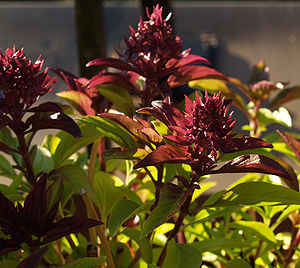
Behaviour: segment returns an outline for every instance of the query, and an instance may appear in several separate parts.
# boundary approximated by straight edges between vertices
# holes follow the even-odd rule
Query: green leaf
[[[165,261],[162,267],[165,268],[170,268],[168,267],[177,268],[199,268],[202,262],[202,252],[198,249],[190,244],[176,244],[174,239],[173,239],[169,241],[167,248],[167,253]]]
[[[140,237],[140,231],[139,231],[136,229],[130,228],[126,228],[122,233],[129,237],[137,243],[141,251],[141,254],[146,263],[150,264],[152,262],[153,258],[152,251],[152,247],[147,237],[141,238]]]
[[[130,200],[124,199],[118,201],[118,203],[116,203],[112,209],[108,224],[108,229],[109,227],[110,234],[112,237],[116,235],[119,229],[124,222],[130,218],[132,214],[140,205]]]
[[[274,231],[276,227],[281,223],[292,213],[297,210],[300,210],[300,205],[291,205],[284,209],[280,215],[272,225],[273,226],[271,226]]]
[[[96,267],[94,266],[102,263],[105,262],[106,258],[105,256],[102,257],[88,257],[80,259],[77,260],[71,263],[68,263],[61,266],[59,267],[66,268],[91,268]]]
[[[214,219],[228,215],[237,210],[241,208],[239,207],[229,207],[227,208],[215,208],[203,209],[198,213],[193,221],[188,223],[184,225],[184,228],[186,228],[192,225],[198,224],[199,223],[211,221],[213,219]]]
[[[116,267],[117,268],[127,268],[132,261],[132,256],[130,251],[127,245],[124,243],[119,242],[111,240],[110,242],[109,240],[109,246],[110,246],[114,261],[115,260],[121,260],[121,265]]]
[[[1,260],[1,268],[16,268],[19,263],[20,262],[16,260],[12,260],[9,259],[5,260]]]
[[[5,176],[10,178],[16,176],[16,174],[13,168],[12,169],[12,164],[2,155],[0,153],[0,170],[1,176]]]
[[[75,138],[71,135],[65,132],[60,132],[57,136],[61,139],[59,143],[56,147],[56,149],[53,155],[52,156],[54,164],[55,169],[56,168],[64,164],[65,160],[66,160],[72,155],[78,151],[79,149],[92,143],[96,140],[100,138],[101,138],[102,134],[96,131],[91,131],[94,130],[85,126],[82,126],[81,129],[82,133],[82,137],[76,138]]]
[[[300,193],[280,185],[278,185],[262,182],[246,182],[237,185],[234,187],[228,190],[214,203],[210,203],[210,206],[216,207],[219,206],[252,206],[275,205],[300,205]]]
[[[13,202],[18,201],[20,201],[24,199],[18,192],[18,190],[9,186],[5,184],[0,184],[0,192],[7,198]]]
[[[52,154],[50,155],[54,155],[55,152],[59,143],[60,143],[61,139],[60,137],[52,135],[47,135],[44,139],[42,145],[42,147],[44,147]]]
[[[176,212],[179,207],[181,202],[180,202],[183,196],[183,191],[177,186],[173,184],[169,183],[167,183],[162,187],[159,200],[157,207],[153,210],[152,214],[149,216],[145,222],[141,232],[141,237],[145,236],[149,233],[155,228],[162,224],[162,223],[166,221]]]
[[[50,173],[50,176],[54,176],[54,177],[58,176],[63,178],[63,181],[68,183],[72,188],[75,193],[80,194],[80,192],[82,188],[86,188],[91,199],[94,200],[93,191],[92,187],[89,181],[86,173],[80,168],[74,165],[66,165],[54,170]]]
[[[229,224],[229,227],[233,228],[240,229],[246,232],[249,232],[259,237],[263,240],[267,242],[273,246],[277,243],[275,236],[273,232],[268,226],[261,222],[251,221],[236,221]]]
[[[9,147],[13,149],[17,149],[18,147],[18,143],[17,138],[13,137],[11,133],[12,133],[8,127],[5,127],[0,129],[0,141],[7,145],[9,145]]]
[[[273,123],[277,123],[287,127],[291,127],[292,125],[292,121],[290,116],[289,113],[286,108],[282,107],[281,107],[276,111],[272,112],[272,111],[266,108],[260,108],[258,112],[257,117],[259,121],[260,125],[263,129],[264,131],[264,128]]]
[[[123,185],[123,182],[117,177],[108,173],[104,172],[97,172],[94,177],[93,184],[96,199],[98,203],[100,211],[102,216],[102,219],[105,223],[109,214],[110,214],[113,207],[118,201],[122,199],[124,195],[121,190],[116,187],[119,186]]]
[[[78,118],[78,120],[88,125],[95,127],[98,132],[102,133],[102,134],[121,146],[129,148],[134,148],[138,147],[133,137],[126,129],[109,119],[103,117],[95,116],[83,116]]]
[[[122,112],[126,115],[130,116],[131,117],[135,114],[135,110],[133,102],[131,96],[128,91],[120,87],[109,85],[102,85],[97,87],[99,90],[100,94],[109,100]]]
[[[154,126],[155,129],[161,136],[170,135],[170,131],[169,129],[163,122],[159,121],[151,121],[151,122]]]
[[[250,268],[252,267],[249,263],[244,260],[240,259],[233,259],[235,260],[231,260],[226,264],[226,268]]]
[[[272,150],[277,151],[289,157],[295,161],[297,163],[299,163],[299,161],[295,155],[295,154],[292,150],[286,143],[282,142],[277,142],[273,143],[273,145],[274,146]]]
[[[46,173],[50,172],[53,168],[54,167],[52,157],[51,159],[51,154],[46,148],[39,146],[37,146],[37,148],[33,162],[33,166],[34,174],[36,175],[40,173],[41,172],[46,172]]]
[[[205,251],[219,251],[224,248],[241,248],[246,245],[245,244],[241,239],[237,238],[228,239],[228,238],[221,237],[221,238],[210,239],[202,241],[195,242],[190,245],[192,245],[198,249],[204,252]]]

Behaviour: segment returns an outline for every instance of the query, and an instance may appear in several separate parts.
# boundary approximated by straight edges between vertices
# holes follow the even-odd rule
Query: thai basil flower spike
[[[249,99],[249,100],[253,102],[255,107],[259,108],[264,100],[265,100],[269,97],[271,93],[282,89],[289,83],[283,82],[274,82],[276,83],[270,81],[269,68],[266,64],[264,60],[260,60],[258,63],[253,66],[251,75],[249,81],[249,85],[243,84],[239,79],[229,77],[228,79],[230,83],[231,83],[244,93]]]
[[[252,73],[249,81],[249,85],[244,84],[239,80],[235,78],[228,77],[228,81],[248,97],[249,100],[252,104],[250,109],[244,106],[240,108],[246,115],[249,118],[251,126],[253,130],[252,135],[259,137],[261,133],[259,126],[258,114],[263,102],[269,98],[271,94],[275,92],[280,91],[279,93],[271,103],[269,106],[271,110],[272,109],[278,106],[282,95],[284,95],[291,90],[293,91],[299,88],[298,86],[290,88],[285,87],[289,84],[286,82],[274,82],[270,81],[269,68],[266,64],[264,60],[260,60],[252,69]],[[288,100],[291,96],[286,99]]]
[[[32,105],[42,96],[52,90],[50,86],[57,80],[48,75],[48,69],[40,73],[44,61],[39,57],[35,63],[32,63],[31,60],[26,58],[23,49],[19,50],[15,47],[12,49],[7,49],[5,53],[0,52],[0,128],[7,126],[13,130],[17,136],[30,131],[36,131],[41,128],[54,128],[63,129],[71,134],[75,136],[80,136],[80,130],[73,120],[64,114],[62,110],[58,105],[49,102],[36,106],[32,109]],[[27,112],[34,113],[33,117],[23,122],[23,117]],[[47,127],[42,121],[47,120]],[[34,120],[35,126],[30,125]]]
[[[56,180],[47,187],[46,187],[48,175],[42,175],[26,198],[23,206],[19,202],[16,206],[0,192],[0,231],[1,235],[0,242],[0,255],[20,249],[24,243],[33,251],[40,247],[41,245],[46,244],[69,234],[79,232],[103,223],[95,220],[77,216],[67,217],[60,219],[56,219],[58,207],[62,194],[62,184],[60,180]],[[59,189],[55,191],[52,189]]]
[[[202,101],[197,92],[195,102],[186,97],[185,112],[184,114],[166,100],[153,102],[151,107],[139,109],[138,112],[152,115],[167,125],[173,134],[163,137],[173,142],[174,146],[169,144],[160,146],[149,154],[135,165],[135,169],[152,165],[156,166],[165,163],[184,163],[190,165],[192,172],[192,182],[197,182],[201,176],[208,174],[228,173],[254,172],[278,175],[286,180],[291,181],[291,175],[277,162],[265,156],[252,154],[242,155],[224,163],[218,163],[219,155],[252,149],[261,148],[273,148],[271,144],[260,139],[247,136],[236,136],[232,131],[236,120],[232,118],[232,113],[228,114],[230,102],[221,97],[221,93],[210,96],[206,93]]]
[[[9,153],[20,153],[23,157],[25,168],[25,176],[30,183],[34,186],[35,180],[29,158],[29,146],[35,133],[40,129],[47,129],[51,128],[64,130],[76,137],[81,136],[80,130],[76,123],[71,118],[64,114],[60,106],[51,102],[44,103],[34,107],[32,107],[40,97],[52,90],[51,85],[57,80],[52,78],[48,74],[48,68],[41,72],[43,61],[40,56],[34,64],[30,59],[26,58],[23,49],[19,50],[15,47],[12,49],[7,49],[5,53],[0,52],[0,128],[9,127],[15,134],[19,143],[18,148],[9,148],[9,146],[3,143],[0,144],[0,150]],[[26,142],[24,136],[31,132],[31,138]],[[28,112],[30,116],[25,121],[24,117]]]
[[[151,101],[158,96],[166,97],[170,96],[172,100],[172,88],[186,83],[191,80],[205,78],[214,78],[226,80],[225,76],[213,69],[206,66],[197,66],[194,64],[202,64],[211,65],[205,58],[195,55],[189,54],[190,50],[183,50],[182,40],[178,36],[174,37],[172,29],[168,23],[169,16],[165,19],[162,18],[162,8],[157,5],[150,16],[148,13],[149,20],[145,21],[141,18],[137,29],[130,27],[130,34],[129,38],[124,38],[125,46],[124,52],[119,52],[119,54],[124,60],[113,58],[102,58],[96,59],[88,63],[87,66],[97,66],[110,67],[125,71],[124,74],[129,79],[137,79],[140,75],[144,80],[144,85],[139,88],[136,94],[141,100],[141,107],[150,105]]]

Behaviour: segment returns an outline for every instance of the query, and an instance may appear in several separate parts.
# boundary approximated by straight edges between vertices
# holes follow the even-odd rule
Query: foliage
[[[8,185],[0,184],[0,267],[165,267],[192,268],[203,267],[298,267],[300,242],[299,220],[300,199],[298,178],[300,157],[299,134],[287,132],[293,123],[287,110],[281,105],[299,96],[299,86],[288,87],[287,83],[270,81],[267,67],[263,59],[255,65],[248,86],[236,78],[225,76],[214,69],[206,59],[184,50],[181,39],[174,36],[167,18],[162,18],[162,9],[157,5],[147,21],[141,20],[137,29],[130,28],[130,36],[125,39],[125,51],[119,52],[120,58],[102,58],[91,61],[87,66],[101,66],[106,69],[90,79],[79,77],[58,68],[50,69],[67,84],[68,90],[57,94],[70,105],[49,102],[36,104],[38,97],[47,93],[55,80],[48,75],[48,69],[41,73],[42,63],[40,59],[34,64],[25,56],[24,51],[14,48],[0,54],[0,173],[10,181]],[[211,174],[244,173],[232,186],[209,195],[205,192],[216,184],[206,181]],[[175,102],[172,93],[174,88],[186,84],[197,90],[179,103]],[[247,116],[249,124],[243,128],[245,134],[235,127],[236,120],[230,110],[233,104]],[[34,136],[40,129],[57,128],[57,135],[46,135],[42,144],[34,144]],[[273,134],[267,128],[272,124],[281,128]],[[65,113],[70,110],[79,115],[74,119]]]

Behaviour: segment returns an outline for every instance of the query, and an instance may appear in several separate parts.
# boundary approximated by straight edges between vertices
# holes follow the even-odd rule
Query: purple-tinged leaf
[[[204,79],[211,79],[213,78],[227,81],[227,77],[214,69],[204,66],[184,66],[179,69],[173,74],[169,76],[168,82],[171,88],[172,87],[177,87],[186,83],[193,80]]]
[[[137,112],[154,116],[157,119],[162,122],[167,126],[172,125],[182,124],[185,120],[182,113],[175,107],[171,104],[169,103],[169,99],[167,98],[163,101],[153,101],[152,104],[153,107],[147,107],[139,109]]]
[[[143,127],[147,128],[151,127],[151,124],[147,121],[143,119],[138,117],[134,117],[135,120],[140,123]]]
[[[32,123],[32,127],[33,131],[36,131],[42,129],[59,129],[67,132],[72,135],[76,138],[82,136],[81,133],[80,129],[73,119],[72,119],[68,116],[64,114],[58,114],[56,119],[48,118],[50,117],[45,118],[41,118],[37,120]]]
[[[113,58],[108,58],[102,57],[104,58],[99,58],[91,61],[86,64],[87,67],[93,66],[110,67],[115,68],[120,70],[131,71],[135,72],[135,70],[132,66],[125,62],[119,59]]]
[[[66,100],[71,104],[74,109],[78,111],[81,115],[96,115],[94,109],[91,108],[92,104],[92,101],[87,95],[80,91],[63,91],[56,94],[57,95],[62,98]]]
[[[150,128],[144,128],[139,131],[139,132],[143,134],[147,139],[149,142],[157,144],[161,144],[163,141],[162,135],[161,137],[154,129]]]
[[[179,68],[188,65],[200,64],[204,64],[211,65],[211,63],[205,58],[197,55],[191,54],[189,54],[179,59],[171,58],[166,64],[166,68]]]
[[[299,161],[300,161],[300,142],[296,140],[296,139],[289,135],[285,133],[278,130],[277,131],[281,136],[290,148],[292,149],[296,156]]]
[[[281,105],[290,101],[295,100],[300,98],[300,85],[296,85],[296,86],[284,89],[273,99],[270,105],[270,109],[274,109]]]
[[[98,225],[103,224],[102,222],[96,220],[83,217],[75,216],[71,216],[73,217],[66,217],[52,224],[51,228],[50,229],[47,233],[45,238],[43,239],[42,243],[48,243],[58,239],[64,236],[68,235],[72,233],[77,233],[88,229]]]
[[[102,85],[115,85],[115,86],[123,88],[127,90],[131,93],[133,94],[137,94],[137,91],[133,84],[127,79],[123,76],[117,73],[116,74],[112,73],[105,74],[101,73],[92,78],[89,83],[87,88],[91,88]]]
[[[28,109],[27,112],[38,113],[57,112],[61,113],[62,111],[61,107],[56,103],[50,102],[45,102],[47,103],[43,103],[35,107]]]
[[[250,84],[250,89],[254,98],[259,100],[260,101],[267,99],[271,93],[277,90],[281,89],[281,83],[278,83],[274,84],[273,82],[264,80],[251,85]]]
[[[46,252],[49,248],[50,246],[48,245],[44,247],[36,250],[32,253],[26,258],[19,263],[16,267],[17,268],[29,268],[27,267],[33,268],[38,267],[39,264],[42,259],[42,258]]]
[[[279,176],[284,178],[290,181],[294,181],[293,180],[290,175],[279,163],[274,160],[264,156],[258,155],[253,155],[249,154],[251,155],[246,155],[240,156],[232,160],[226,162],[222,164],[217,166],[209,171],[208,174],[231,173],[243,173],[254,172],[266,174],[271,174]]]
[[[45,217],[47,208],[46,205],[46,194],[45,194],[47,179],[47,175],[43,174],[37,182],[33,188],[27,196],[24,202],[24,212],[29,215],[33,213],[33,211],[37,217],[38,214],[39,218],[35,219],[43,221],[42,220],[44,219],[40,216]]]
[[[135,165],[134,168],[139,168],[149,166],[154,166],[166,163],[187,163],[191,161],[191,159],[187,157],[181,152],[174,147],[170,145],[162,145],[164,146],[160,146],[155,150],[149,154]]]
[[[17,214],[17,211],[12,201],[11,201],[7,198],[0,192],[0,222],[5,222],[15,218]]]
[[[245,150],[261,148],[273,148],[273,145],[263,140],[256,138],[248,136],[239,136],[241,137],[237,137],[230,140],[224,141],[224,142],[221,146],[221,151],[225,153],[231,153]]]
[[[238,89],[249,97],[250,97],[250,90],[248,86],[240,81],[239,79],[231,77],[228,77],[228,82],[233,85]]]
[[[140,75],[135,72],[129,71],[125,74],[126,79],[133,85],[135,85],[138,90],[140,90],[140,84],[139,86],[137,82],[140,77]]]
[[[78,89],[78,87],[76,83],[77,77],[71,73],[63,70],[59,68],[49,68],[49,70],[53,71],[55,73],[68,85],[70,91],[71,90],[77,91]]]
[[[184,144],[186,141],[187,140],[186,137],[182,136],[175,136],[167,135],[163,137],[166,138],[166,139],[179,144]]]

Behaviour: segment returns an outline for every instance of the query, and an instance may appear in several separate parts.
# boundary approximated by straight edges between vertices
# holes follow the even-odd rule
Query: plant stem
[[[60,241],[56,240],[56,251],[59,256],[61,263],[61,264],[65,264],[65,260],[61,252],[59,242]]]
[[[97,139],[99,140],[94,141],[94,143],[93,143],[90,155],[90,158],[88,172],[88,178],[92,186],[93,182],[93,179],[95,171],[95,166],[97,158],[99,145],[100,145],[101,139]]]
[[[100,239],[103,249],[104,254],[107,258],[107,267],[110,268],[115,268],[115,267],[111,252],[105,233],[105,229],[104,229],[103,225],[97,225],[96,227],[95,225],[96,232],[98,235]],[[92,218],[99,221],[99,218],[92,202],[87,193],[87,190],[82,188],[81,193],[86,206],[88,212],[91,217]]]
[[[141,251],[142,250],[138,249],[135,255],[135,256],[129,265],[128,268],[134,268],[137,263],[141,257]]]
[[[168,237],[167,241],[162,250],[157,262],[157,266],[161,267],[165,259],[167,251],[167,247],[168,243],[172,238],[176,237],[177,233],[178,233],[183,222],[185,217],[186,217],[188,210],[188,208],[191,202],[193,193],[195,191],[191,191],[189,195],[186,199],[182,206],[181,206],[179,215],[175,224],[174,228]]]
[[[19,144],[19,149],[23,159],[23,162],[25,167],[24,174],[27,180],[32,186],[35,185],[36,181],[36,178],[35,178],[33,169],[28,149],[23,133],[16,133]]]

